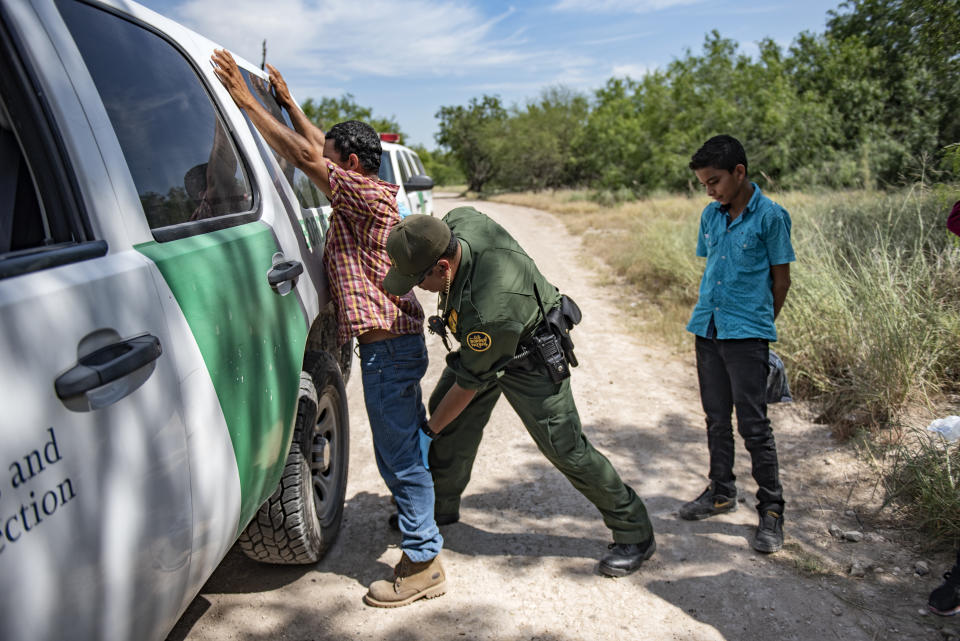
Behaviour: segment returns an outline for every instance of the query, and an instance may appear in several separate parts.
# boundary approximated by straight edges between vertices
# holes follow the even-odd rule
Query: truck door
[[[192,533],[189,472],[178,376],[170,353],[171,343],[149,260],[114,240],[116,222],[99,225],[96,216],[108,218],[117,213],[107,174],[80,105],[49,38],[29,3],[4,3],[0,5],[0,203],[0,437],[0,638],[48,641],[67,639],[154,639],[163,634],[180,609],[187,583]],[[107,211],[93,211],[106,202]]]
[[[433,215],[432,189],[417,190],[416,195],[420,208],[420,213],[429,215]],[[425,169],[418,155],[412,151],[405,151],[409,156],[410,163],[413,169],[414,175],[427,176]]]
[[[401,147],[397,147],[394,152],[395,164],[398,171],[398,178],[400,181],[399,185],[405,185],[415,173],[411,167],[409,161]],[[410,212],[414,214],[420,214],[423,212],[415,193],[407,193],[405,188],[402,193]]]
[[[222,113],[210,90],[209,51],[200,52],[193,34],[170,22],[163,32],[134,18],[78,2],[58,0],[57,5],[76,48],[64,44],[63,57],[82,59],[110,124],[97,141],[104,153],[123,160],[110,168],[135,249],[153,262],[171,331],[179,338],[171,349],[184,377],[185,410],[195,507],[194,582],[204,580],[202,569],[215,564],[275,488],[281,475],[291,441],[309,320],[296,282],[308,278],[295,241],[282,243],[294,230],[262,163],[243,152],[255,145],[234,107],[230,114]],[[218,401],[212,405],[200,390],[210,390]]]

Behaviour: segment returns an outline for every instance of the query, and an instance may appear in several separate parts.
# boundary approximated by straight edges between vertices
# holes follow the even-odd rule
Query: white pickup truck
[[[330,205],[305,176],[277,159],[221,86],[208,63],[215,44],[142,6],[122,0],[0,0],[0,407],[0,639],[46,641],[99,639],[148,641],[163,639],[229,549],[238,541],[252,558],[279,563],[315,563],[339,531],[346,483],[349,433],[344,388],[352,346],[339,347],[321,260]],[[240,60],[251,88],[279,116],[260,70]]]
[[[379,174],[380,179],[398,185],[397,202],[401,217],[412,214],[434,215],[432,190],[434,186],[433,180],[426,174],[423,164],[415,151],[399,143],[399,135],[392,133],[380,133],[382,152]]]

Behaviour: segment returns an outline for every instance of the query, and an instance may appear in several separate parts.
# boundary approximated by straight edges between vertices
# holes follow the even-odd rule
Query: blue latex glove
[[[421,430],[418,429],[419,442],[423,464],[428,471],[430,469],[428,461],[429,449],[432,442],[432,439]]]

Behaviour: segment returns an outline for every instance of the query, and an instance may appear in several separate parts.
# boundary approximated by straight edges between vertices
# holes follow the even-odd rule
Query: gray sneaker
[[[737,496],[730,497],[715,493],[712,484],[694,500],[686,503],[679,508],[679,516],[686,520],[701,520],[716,515],[734,511],[737,509]]]

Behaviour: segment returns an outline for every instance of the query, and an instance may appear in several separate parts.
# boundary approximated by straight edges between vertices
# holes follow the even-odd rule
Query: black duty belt
[[[570,334],[570,329],[580,321],[582,316],[579,308],[574,301],[565,295],[561,295],[560,304],[547,312],[543,308],[542,300],[535,285],[534,290],[541,313],[541,319],[531,336],[519,342],[517,354],[505,365],[505,369],[520,369],[532,371],[541,367],[545,369],[553,382],[558,383],[570,376],[570,366],[577,366],[578,362],[573,351],[574,346]]]

